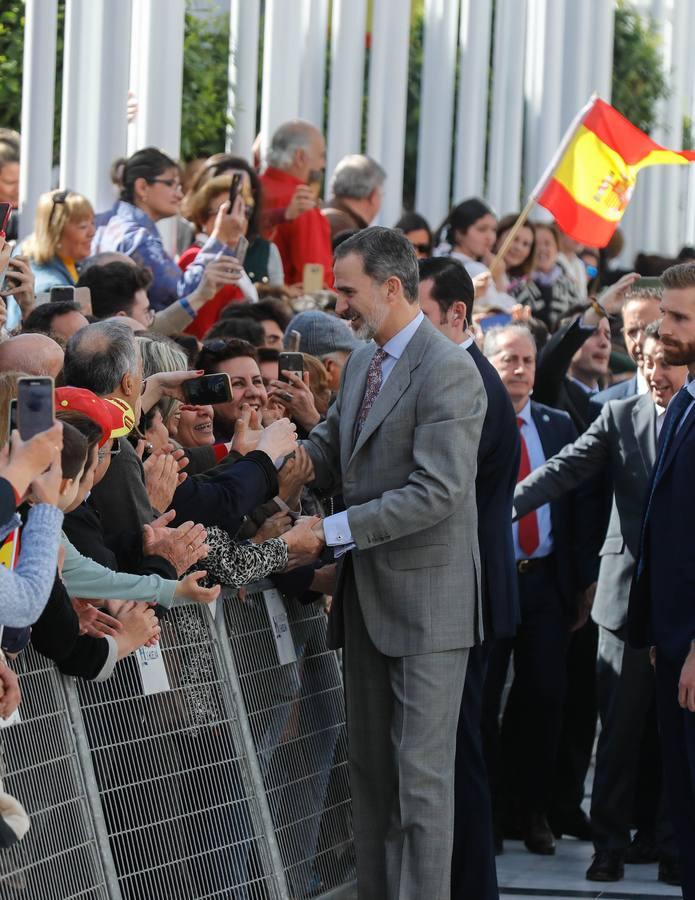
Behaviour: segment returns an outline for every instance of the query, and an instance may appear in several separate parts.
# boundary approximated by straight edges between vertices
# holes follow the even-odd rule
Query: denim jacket
[[[66,267],[60,258],[56,257],[46,263],[37,263],[30,259],[29,263],[35,278],[35,293],[47,292],[54,286],[69,286],[75,284]]]
[[[114,214],[105,225],[97,230],[92,245],[92,253],[115,251],[126,254],[152,271],[153,282],[148,292],[151,306],[158,311],[194,291],[200,282],[206,265],[220,252],[232,256],[228,246],[215,239],[209,238],[192,264],[183,273],[165,249],[160,234],[154,221],[141,209],[125,201],[120,201]]]

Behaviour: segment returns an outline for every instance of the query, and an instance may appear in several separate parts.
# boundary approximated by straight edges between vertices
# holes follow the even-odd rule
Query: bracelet
[[[596,297],[591,296],[590,298],[590,306],[596,313],[599,317],[604,318],[610,319],[610,315]]]
[[[195,319],[197,314],[186,297],[179,298],[179,303],[192,319]]]

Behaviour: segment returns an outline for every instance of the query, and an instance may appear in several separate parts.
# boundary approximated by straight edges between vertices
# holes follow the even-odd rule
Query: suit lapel
[[[425,318],[409,342],[402,355],[397,361],[386,382],[376,399],[369,413],[350,455],[351,461],[368,439],[377,429],[398,401],[410,384],[412,371],[419,365],[430,335],[428,330],[434,328]],[[355,425],[366,387],[366,372],[356,407],[350,420],[353,436]]]
[[[659,481],[663,479],[665,472],[673,461],[679,447],[692,428],[695,421],[695,406],[690,408],[685,421],[673,437],[671,441],[670,446],[667,450],[667,454],[659,476]]]
[[[654,403],[649,395],[645,393],[633,407],[631,413],[635,438],[648,476],[653,468],[656,456],[656,409]]]
[[[541,444],[546,460],[550,459],[560,448],[556,448],[553,432],[550,426],[550,420],[548,415],[540,411],[532,400],[531,402],[531,416],[538,432]]]

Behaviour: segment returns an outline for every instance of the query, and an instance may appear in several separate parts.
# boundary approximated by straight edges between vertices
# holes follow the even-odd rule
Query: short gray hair
[[[386,178],[386,172],[377,162],[368,156],[359,154],[344,156],[337,165],[331,177],[329,187],[331,195],[338,197],[344,197],[354,199],[365,199],[375,190],[383,186]]]
[[[337,246],[334,252],[335,261],[353,253],[361,257],[365,274],[381,285],[391,277],[397,277],[401,281],[404,295],[411,304],[418,301],[419,281],[418,263],[413,246],[403,233],[383,226],[372,226],[358,232]]]
[[[138,369],[139,353],[131,329],[126,325],[110,320],[89,324],[73,335],[66,345],[63,373],[64,383],[69,386],[89,389],[99,396],[104,396],[112,393],[118,389],[125,374],[136,374]]]
[[[301,120],[292,120],[280,126],[273,135],[267,154],[267,162],[269,166],[280,169],[285,169],[292,165],[296,151],[301,149],[306,150],[310,146],[312,138],[317,129],[308,122]]]
[[[528,338],[532,345],[535,356],[536,352],[536,343],[532,333],[528,327],[521,323],[508,323],[510,324],[496,326],[485,332],[483,349],[484,355],[488,358],[495,356],[499,350],[499,345],[503,335],[511,332]]]

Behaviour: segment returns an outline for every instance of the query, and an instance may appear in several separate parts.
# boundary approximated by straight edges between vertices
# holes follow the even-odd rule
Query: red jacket
[[[291,285],[302,282],[305,263],[318,263],[324,266],[324,282],[327,287],[333,287],[333,258],[329,223],[317,207],[302,214],[292,221],[286,221],[277,225],[265,236],[274,241],[278,248],[282,259],[286,284]],[[302,182],[293,176],[269,166],[261,177],[264,210],[284,209],[289,205],[295,190]]]
[[[195,318],[185,330],[185,333],[193,335],[202,340],[205,334],[218,319],[223,308],[232,302],[239,302],[245,299],[243,292],[235,285],[225,285],[217,294],[200,309]],[[178,265],[184,272],[202,249],[194,244],[181,254]]]

